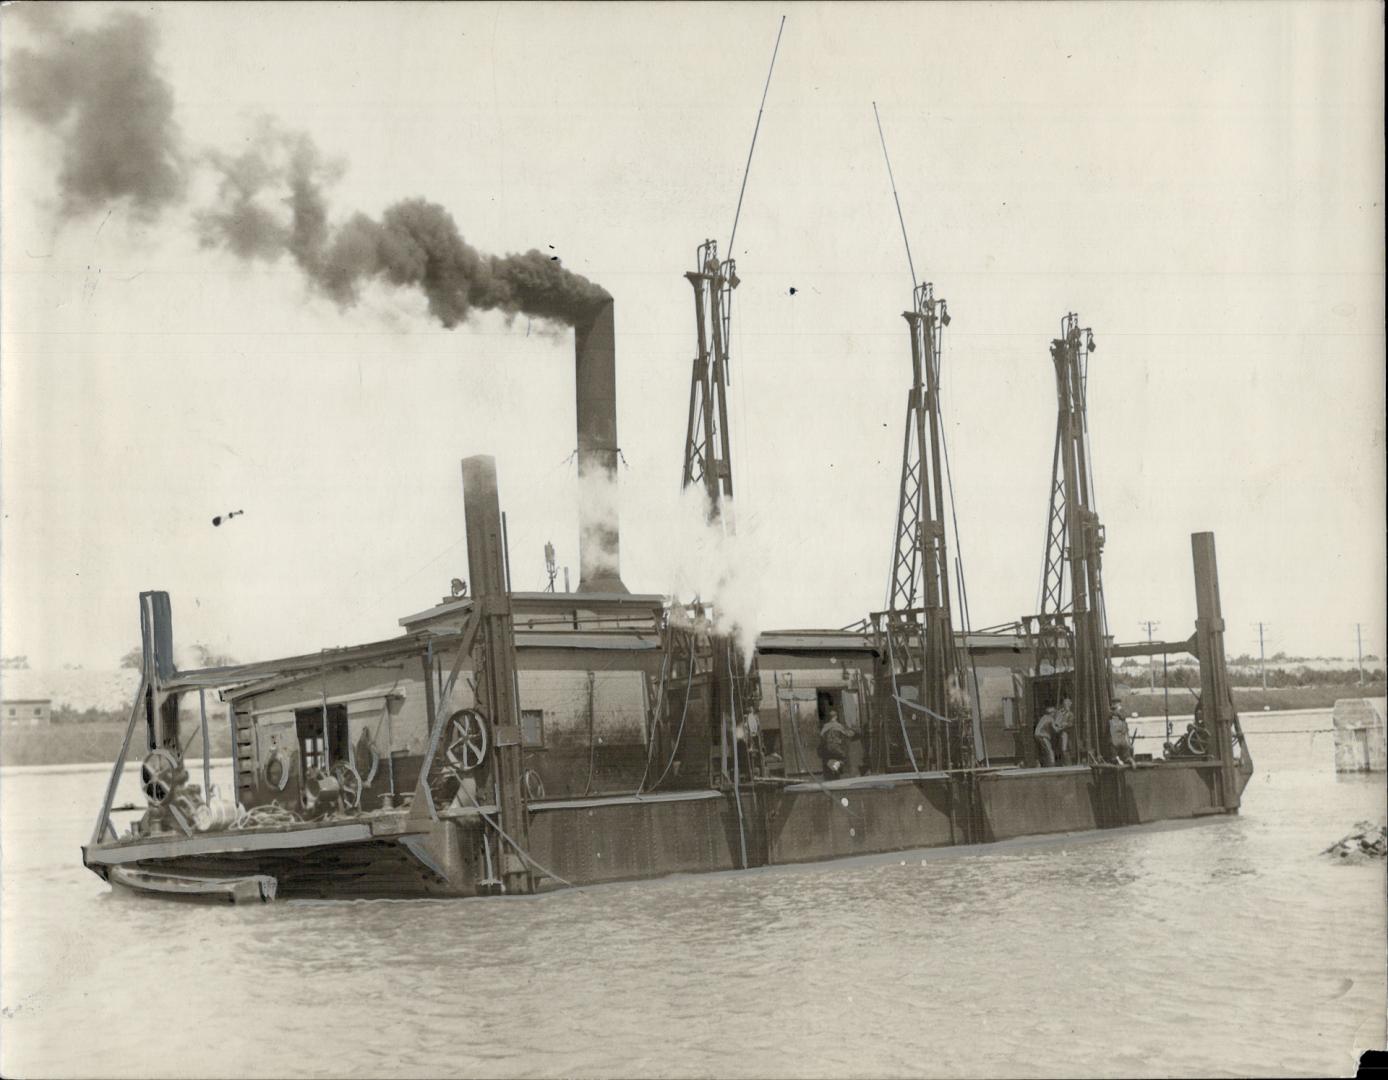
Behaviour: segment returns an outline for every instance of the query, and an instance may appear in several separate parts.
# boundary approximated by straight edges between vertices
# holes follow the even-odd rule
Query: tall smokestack
[[[613,303],[609,298],[575,318],[575,371],[578,471],[580,490],[580,592],[629,592],[620,577],[619,534],[616,489],[616,472],[618,452],[615,393],[615,344]]]

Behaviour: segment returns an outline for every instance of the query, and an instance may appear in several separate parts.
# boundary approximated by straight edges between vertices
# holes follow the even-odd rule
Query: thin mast
[[[737,226],[740,218],[740,213],[761,120],[777,55],[786,17],[783,15],[780,22],[761,102],[759,108],[739,194],[735,216],[728,245],[727,252],[729,258],[735,258],[734,245]]]

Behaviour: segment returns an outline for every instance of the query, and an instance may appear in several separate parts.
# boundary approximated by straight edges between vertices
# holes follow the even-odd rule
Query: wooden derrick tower
[[[931,282],[915,288],[912,310],[902,313],[910,329],[913,381],[908,393],[898,506],[886,610],[873,615],[876,637],[890,670],[892,706],[897,713],[905,758],[915,768],[954,768],[970,764],[973,740],[955,728],[965,723],[965,717],[951,717],[951,683],[958,684],[960,669],[952,628],[949,563],[946,539],[939,378],[943,327],[950,321],[945,301],[935,297]],[[899,755],[878,764],[885,767],[903,764]]]
[[[716,240],[707,240],[697,250],[698,269],[685,273],[694,290],[697,339],[697,350],[693,364],[683,470],[682,489],[696,484],[704,489],[708,522],[722,522],[726,530],[732,531],[731,503],[733,492],[727,401],[732,290],[738,286],[734,260],[719,261]]]
[[[1058,409],[1039,613],[1023,620],[1035,651],[1038,686],[1034,709],[1072,697],[1077,759],[1103,754],[1113,693],[1101,569],[1105,533],[1094,507],[1094,494],[1087,425],[1087,363],[1096,346],[1091,328],[1081,327],[1075,312],[1064,317],[1061,336],[1050,343],[1055,371]]]
[[[697,268],[685,274],[694,291],[697,348],[693,362],[681,490],[696,486],[703,490],[705,520],[730,535],[734,528],[732,509],[733,486],[727,397],[732,291],[739,285],[733,259],[719,262],[717,241],[707,239],[697,250]],[[696,667],[708,680],[711,759],[709,782],[722,786],[736,786],[740,781],[735,753],[730,754],[735,726],[743,711],[735,702],[746,662],[726,633],[710,632],[690,638],[698,643],[696,662],[685,676],[694,680]]]

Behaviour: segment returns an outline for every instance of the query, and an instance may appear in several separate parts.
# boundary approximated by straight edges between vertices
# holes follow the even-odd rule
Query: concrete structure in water
[[[1365,772],[1384,772],[1386,768],[1385,723],[1385,699],[1352,698],[1336,700],[1332,714],[1334,737],[1336,771],[1342,773]]]

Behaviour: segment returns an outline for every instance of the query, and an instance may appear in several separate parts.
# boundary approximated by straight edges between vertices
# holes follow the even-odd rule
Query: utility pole
[[[1159,622],[1147,621],[1140,624],[1146,628],[1149,646],[1149,650],[1153,642],[1153,629],[1160,625]],[[1149,663],[1150,683],[1152,689],[1155,690],[1155,654],[1149,651]]]
[[[1265,692],[1267,689],[1267,681],[1265,661],[1265,650],[1264,633],[1266,624],[1262,621],[1258,622],[1260,653],[1260,668],[1262,688]]]
[[[1359,672],[1359,684],[1362,688],[1365,684],[1365,680],[1363,664],[1362,641],[1362,623],[1356,623],[1357,657]]]

